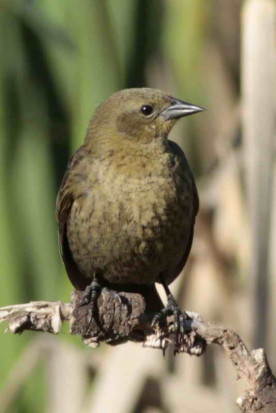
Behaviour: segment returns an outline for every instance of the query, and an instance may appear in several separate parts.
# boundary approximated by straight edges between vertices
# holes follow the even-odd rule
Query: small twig
[[[43,331],[58,334],[64,321],[69,321],[71,326],[71,334],[81,335],[85,343],[90,346],[97,346],[102,342],[117,344],[128,341],[135,341],[142,342],[144,346],[165,350],[170,345],[174,345],[175,352],[184,352],[200,356],[205,351],[206,345],[214,343],[219,345],[223,348],[230,359],[237,373],[238,377],[244,379],[248,389],[238,398],[237,403],[241,411],[245,413],[270,413],[276,410],[276,380],[270,369],[263,349],[249,351],[237,333],[218,325],[214,323],[204,322],[198,314],[188,312],[184,321],[185,333],[181,337],[175,334],[173,316],[168,317],[157,327],[152,327],[151,322],[156,312],[152,310],[147,296],[138,293],[122,292],[116,293],[108,289],[104,288],[98,300],[98,314],[92,320],[88,319],[89,310],[88,306],[78,306],[83,293],[74,293],[70,304],[40,301],[0,308],[0,322],[4,321],[8,322],[8,330],[13,333],[21,333],[25,330]]]
[[[61,325],[63,321],[69,321],[71,318],[73,309],[72,304],[67,304],[59,302],[54,302],[38,301],[24,304],[17,304],[0,308],[0,323],[4,321],[8,321],[8,328],[11,333],[20,333],[26,330],[32,330],[49,332],[54,334],[59,333]]]

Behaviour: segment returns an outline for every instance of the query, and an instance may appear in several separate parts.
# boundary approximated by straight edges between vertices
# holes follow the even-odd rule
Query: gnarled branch
[[[0,308],[0,322],[4,321],[8,322],[8,330],[13,333],[21,333],[25,330],[43,331],[58,334],[63,321],[69,321],[71,326],[70,333],[81,335],[85,344],[94,347],[103,342],[111,344],[119,344],[129,340],[143,343],[144,346],[161,349],[165,351],[168,346],[173,345],[176,352],[184,352],[199,356],[205,351],[206,345],[214,343],[219,345],[223,348],[230,359],[239,377],[243,379],[247,386],[247,390],[238,398],[237,403],[241,411],[245,413],[270,413],[276,410],[276,380],[269,366],[263,349],[254,350],[250,352],[239,336],[234,332],[214,323],[204,322],[198,314],[188,312],[184,322],[185,334],[175,334],[175,329],[173,316],[167,317],[158,326],[152,327],[152,319],[161,306],[160,302],[154,294],[155,290],[143,294],[136,292],[117,292],[104,288],[98,299],[98,314],[91,318],[89,305],[79,306],[83,293],[73,293],[71,303],[51,302],[40,301]]]

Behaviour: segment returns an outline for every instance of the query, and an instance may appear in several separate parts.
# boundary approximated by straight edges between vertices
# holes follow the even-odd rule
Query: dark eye
[[[146,116],[147,116],[151,115],[153,111],[153,107],[150,105],[143,105],[141,108],[141,112]]]

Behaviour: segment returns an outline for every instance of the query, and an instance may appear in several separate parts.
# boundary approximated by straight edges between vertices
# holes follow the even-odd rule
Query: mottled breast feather
[[[136,163],[141,169],[133,170],[130,149],[126,157],[125,150],[122,156],[114,151],[106,152],[104,157],[100,159],[82,146],[72,158],[62,183],[57,202],[57,216],[59,227],[60,250],[70,279],[75,288],[83,290],[97,272],[108,281],[115,284],[152,284],[158,281],[158,277],[162,274],[168,284],[176,278],[186,263],[192,244],[194,223],[198,208],[198,195],[193,177],[184,154],[177,144],[168,140],[166,146],[157,146],[149,153],[140,154],[139,161],[136,149],[134,153]]]

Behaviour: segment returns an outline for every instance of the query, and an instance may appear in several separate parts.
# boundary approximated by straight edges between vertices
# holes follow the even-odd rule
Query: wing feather
[[[58,222],[59,236],[59,245],[61,256],[64,262],[69,279],[77,290],[83,290],[90,281],[82,274],[73,258],[70,248],[67,235],[67,226],[72,206],[77,195],[74,190],[74,175],[72,172],[76,166],[80,163],[86,154],[85,148],[82,145],[74,155],[69,163],[58,194],[56,208],[56,217]]]
[[[169,285],[177,277],[184,267],[189,257],[193,241],[195,220],[199,210],[199,198],[197,189],[194,178],[184,153],[180,147],[174,142],[170,140],[170,145],[173,152],[176,156],[180,158],[180,160],[184,167],[186,174],[191,186],[191,200],[193,204],[193,214],[191,220],[191,225],[188,240],[184,249],[182,257],[175,267],[165,278]]]

